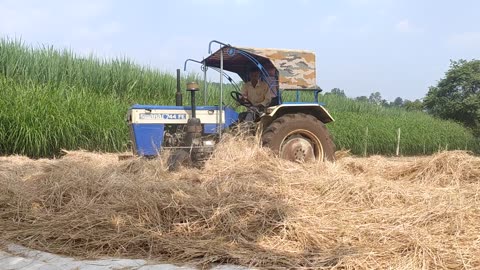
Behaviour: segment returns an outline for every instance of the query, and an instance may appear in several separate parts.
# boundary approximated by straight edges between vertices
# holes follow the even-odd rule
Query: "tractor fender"
[[[266,126],[274,120],[279,117],[286,114],[291,114],[302,113],[311,115],[315,117],[323,123],[325,124],[334,121],[333,117],[330,114],[324,107],[318,104],[281,104],[281,105],[269,107],[266,109],[266,113],[262,116],[261,121],[264,127]]]

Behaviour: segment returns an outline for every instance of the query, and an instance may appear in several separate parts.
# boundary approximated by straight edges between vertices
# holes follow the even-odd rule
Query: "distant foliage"
[[[425,106],[429,113],[441,118],[454,120],[464,124],[474,130],[480,137],[480,60],[473,60],[469,61],[463,60],[451,61],[450,68],[445,74],[445,77],[440,80],[436,86],[431,86],[425,100]]]
[[[402,107],[403,105],[403,99],[401,97],[397,97],[392,104],[393,106],[398,107]]]
[[[330,92],[325,93],[325,95],[334,95],[342,97],[346,97],[345,91],[341,89],[337,88],[333,88]]]
[[[404,108],[407,110],[412,111],[423,111],[424,109],[424,105],[422,101],[418,99],[417,99],[414,101],[405,100],[402,106]]]
[[[380,92],[375,92],[371,94],[368,100],[372,103],[377,105],[381,105],[382,103],[382,97]]]

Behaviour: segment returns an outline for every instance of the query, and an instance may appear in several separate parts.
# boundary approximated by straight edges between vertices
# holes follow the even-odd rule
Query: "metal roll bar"
[[[187,59],[184,63],[184,71],[186,71],[187,62],[191,61],[197,63],[201,64],[202,65],[201,68],[204,74],[204,106],[208,105],[207,104],[207,84],[206,75],[208,67],[206,66],[200,61],[192,59]]]

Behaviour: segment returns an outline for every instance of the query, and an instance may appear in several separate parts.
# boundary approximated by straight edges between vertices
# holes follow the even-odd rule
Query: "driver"
[[[241,91],[242,96],[252,103],[253,106],[257,107],[261,111],[271,102],[272,96],[267,83],[261,80],[259,70],[256,68],[251,68],[249,75],[250,81],[245,83],[242,88]]]

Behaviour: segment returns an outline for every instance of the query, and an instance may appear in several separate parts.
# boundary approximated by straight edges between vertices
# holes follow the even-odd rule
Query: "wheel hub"
[[[280,157],[288,160],[302,163],[311,161],[315,160],[315,154],[314,149],[311,143],[308,139],[301,137],[289,138],[282,146],[280,153]]]

